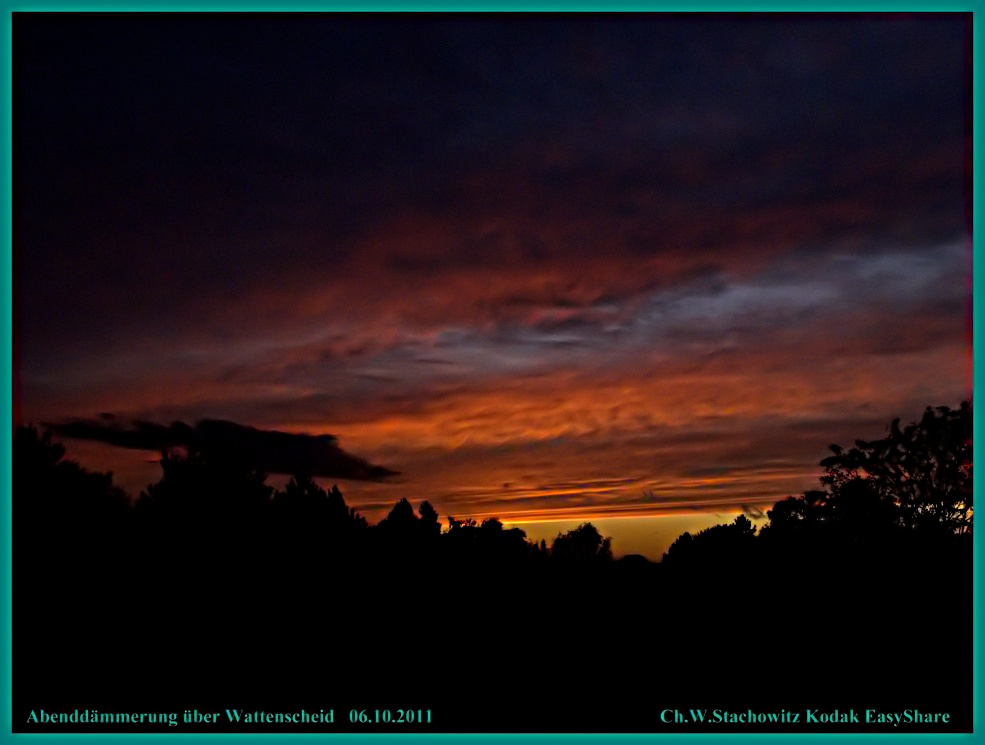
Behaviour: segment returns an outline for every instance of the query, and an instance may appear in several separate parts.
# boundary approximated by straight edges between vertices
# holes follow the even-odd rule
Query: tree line
[[[612,562],[611,542],[589,522],[556,537],[550,545],[528,541],[521,528],[506,528],[500,520],[449,519],[443,530],[438,513],[426,499],[416,509],[404,498],[375,526],[347,504],[337,485],[324,490],[310,476],[299,472],[280,491],[266,484],[266,476],[234,450],[191,448],[186,452],[162,452],[162,477],[133,501],[104,473],[93,473],[64,458],[65,448],[48,433],[26,425],[16,430],[13,443],[14,510],[18,533],[38,530],[49,536],[64,530],[111,542],[113,532],[140,530],[169,533],[187,532],[220,541],[234,531],[268,532],[266,543],[281,542],[338,557],[346,552],[395,554],[447,552],[465,560],[553,562],[587,566]],[[972,412],[967,401],[957,409],[928,407],[920,420],[903,428],[894,419],[884,439],[857,442],[852,448],[830,445],[831,455],[821,461],[823,488],[780,500],[767,513],[768,521],[759,531],[745,515],[695,534],[683,533],[663,556],[667,567],[737,558],[768,549],[812,551],[827,546],[857,547],[901,540],[944,540],[970,536],[972,525]]]
[[[13,441],[13,594],[15,707],[158,707],[165,701],[263,707],[337,704],[432,707],[439,730],[475,731],[475,715],[487,713],[502,731],[610,731],[614,720],[647,732],[655,699],[670,707],[716,706],[895,706],[901,701],[970,715],[972,618],[972,419],[970,403],[955,409],[929,409],[912,425],[891,424],[885,438],[832,449],[822,464],[821,489],[777,501],[759,529],[746,516],[675,540],[660,562],[614,557],[610,540],[589,523],[540,543],[495,519],[448,518],[446,527],[431,503],[402,499],[375,525],[347,503],[337,486],[325,490],[302,472],[278,490],[240,454],[214,447],[162,454],[162,477],[132,501],[105,473],[93,473],[72,462],[50,434],[31,427],[18,428]]]

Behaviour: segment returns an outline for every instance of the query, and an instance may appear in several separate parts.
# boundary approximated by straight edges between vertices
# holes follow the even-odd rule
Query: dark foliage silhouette
[[[50,432],[39,433],[35,427],[19,427],[14,434],[12,460],[17,466],[12,475],[14,492],[24,496],[15,506],[31,515],[45,514],[51,520],[95,522],[123,515],[129,506],[129,500],[122,490],[112,485],[112,474],[90,473],[73,462],[64,460],[65,450],[61,444],[53,441]]]
[[[611,542],[610,538],[603,537],[591,523],[586,523],[573,530],[557,536],[551,545],[551,555],[556,561],[585,564],[602,561],[608,561],[612,560]]]
[[[141,510],[183,514],[193,512],[201,519],[211,518],[225,520],[231,515],[255,515],[269,504],[273,491],[266,483],[266,475],[252,467],[250,462],[233,451],[195,449],[184,455],[173,452],[162,452],[160,462],[164,476],[159,482],[149,486],[139,499],[138,506]]]
[[[35,592],[44,592],[35,581],[41,578],[56,578],[60,582],[85,582],[89,571],[102,572],[115,566],[127,549],[133,516],[127,494],[113,485],[111,474],[88,472],[75,463],[64,459],[65,449],[46,432],[42,434],[32,427],[19,427],[14,434],[12,453],[14,466],[12,477],[15,564],[13,580],[26,590],[29,603]]]
[[[738,515],[732,524],[714,526],[701,531],[693,536],[686,531],[669,548],[662,562],[668,566],[678,566],[696,563],[705,568],[728,566],[734,567],[736,562],[747,561],[753,552],[756,528],[745,515]]]
[[[919,422],[900,428],[898,419],[892,421],[887,438],[873,441],[857,441],[856,446],[848,450],[832,444],[833,455],[820,462],[826,471],[821,480],[828,487],[834,501],[849,503],[859,500],[862,493],[871,502],[877,501],[895,507],[895,511],[879,509],[907,527],[956,532],[970,531],[973,511],[972,470],[972,413],[970,404],[965,401],[957,411],[948,407],[928,408]],[[860,479],[869,489],[852,495],[845,495],[846,488],[857,488]]]
[[[811,706],[898,706],[900,700],[970,713],[971,657],[941,652],[935,640],[971,638],[971,406],[957,410],[928,410],[921,422],[902,429],[894,421],[885,440],[838,449],[823,462],[822,489],[777,501],[759,531],[746,516],[675,540],[659,564],[635,556],[614,560],[610,541],[589,522],[556,537],[550,547],[497,520],[449,519],[445,530],[433,505],[402,498],[376,526],[349,507],[337,485],[326,490],[301,468],[281,490],[273,490],[250,451],[204,440],[161,454],[162,476],[132,503],[107,474],[94,474],[64,459],[64,448],[34,428],[18,428],[14,440],[14,513],[15,705],[155,709],[168,700],[178,709],[215,699],[260,708],[334,705],[440,707],[440,730],[475,730],[475,712],[495,712],[502,730],[612,731],[616,715],[631,729],[652,730],[657,722],[627,716],[662,706],[789,704],[791,682]],[[719,655],[736,638],[789,653],[757,656],[757,686],[748,686],[749,670]],[[550,682],[530,673],[515,650],[529,650],[550,669]]]

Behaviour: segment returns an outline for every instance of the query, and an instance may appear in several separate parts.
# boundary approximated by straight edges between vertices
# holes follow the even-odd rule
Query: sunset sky
[[[658,556],[677,534],[765,509],[779,498],[815,487],[828,444],[880,437],[893,417],[916,421],[926,405],[956,405],[971,396],[970,16],[159,16],[17,14],[14,18],[14,291],[20,420],[57,425],[86,419],[88,438],[65,440],[70,455],[91,469],[110,470],[133,495],[160,476],[155,453],[109,444],[134,424],[224,420],[263,430],[335,436],[344,454],[400,473],[383,481],[325,477],[374,521],[399,499],[429,500],[443,517],[501,517],[540,539],[589,519],[612,537],[615,552]]]

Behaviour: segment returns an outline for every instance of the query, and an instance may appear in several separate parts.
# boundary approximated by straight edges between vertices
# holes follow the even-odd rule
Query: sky
[[[73,15],[25,13],[13,20],[15,417],[59,431],[71,456],[90,469],[108,470],[134,495],[160,476],[156,450],[222,429],[261,443],[293,443],[319,462],[319,482],[338,483],[349,503],[376,521],[401,497],[430,501],[443,517],[501,518],[539,540],[590,520],[613,539],[613,551],[659,557],[676,535],[768,509],[776,500],[817,486],[828,444],[880,437],[894,417],[916,421],[926,406],[955,406],[971,397],[970,16],[470,15]]]

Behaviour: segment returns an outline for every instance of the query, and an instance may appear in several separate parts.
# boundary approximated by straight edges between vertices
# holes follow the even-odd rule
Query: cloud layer
[[[459,515],[539,516],[661,512],[668,505],[736,510],[812,486],[827,442],[877,436],[888,421],[970,397],[970,20],[962,15],[885,16],[353,17],[222,17],[116,18],[21,14],[15,21],[15,272],[20,403],[24,419],[55,422],[108,410],[122,421],[224,420],[316,436],[332,431],[350,448],[403,473],[402,485],[354,483],[347,492],[369,511],[409,491]]]

